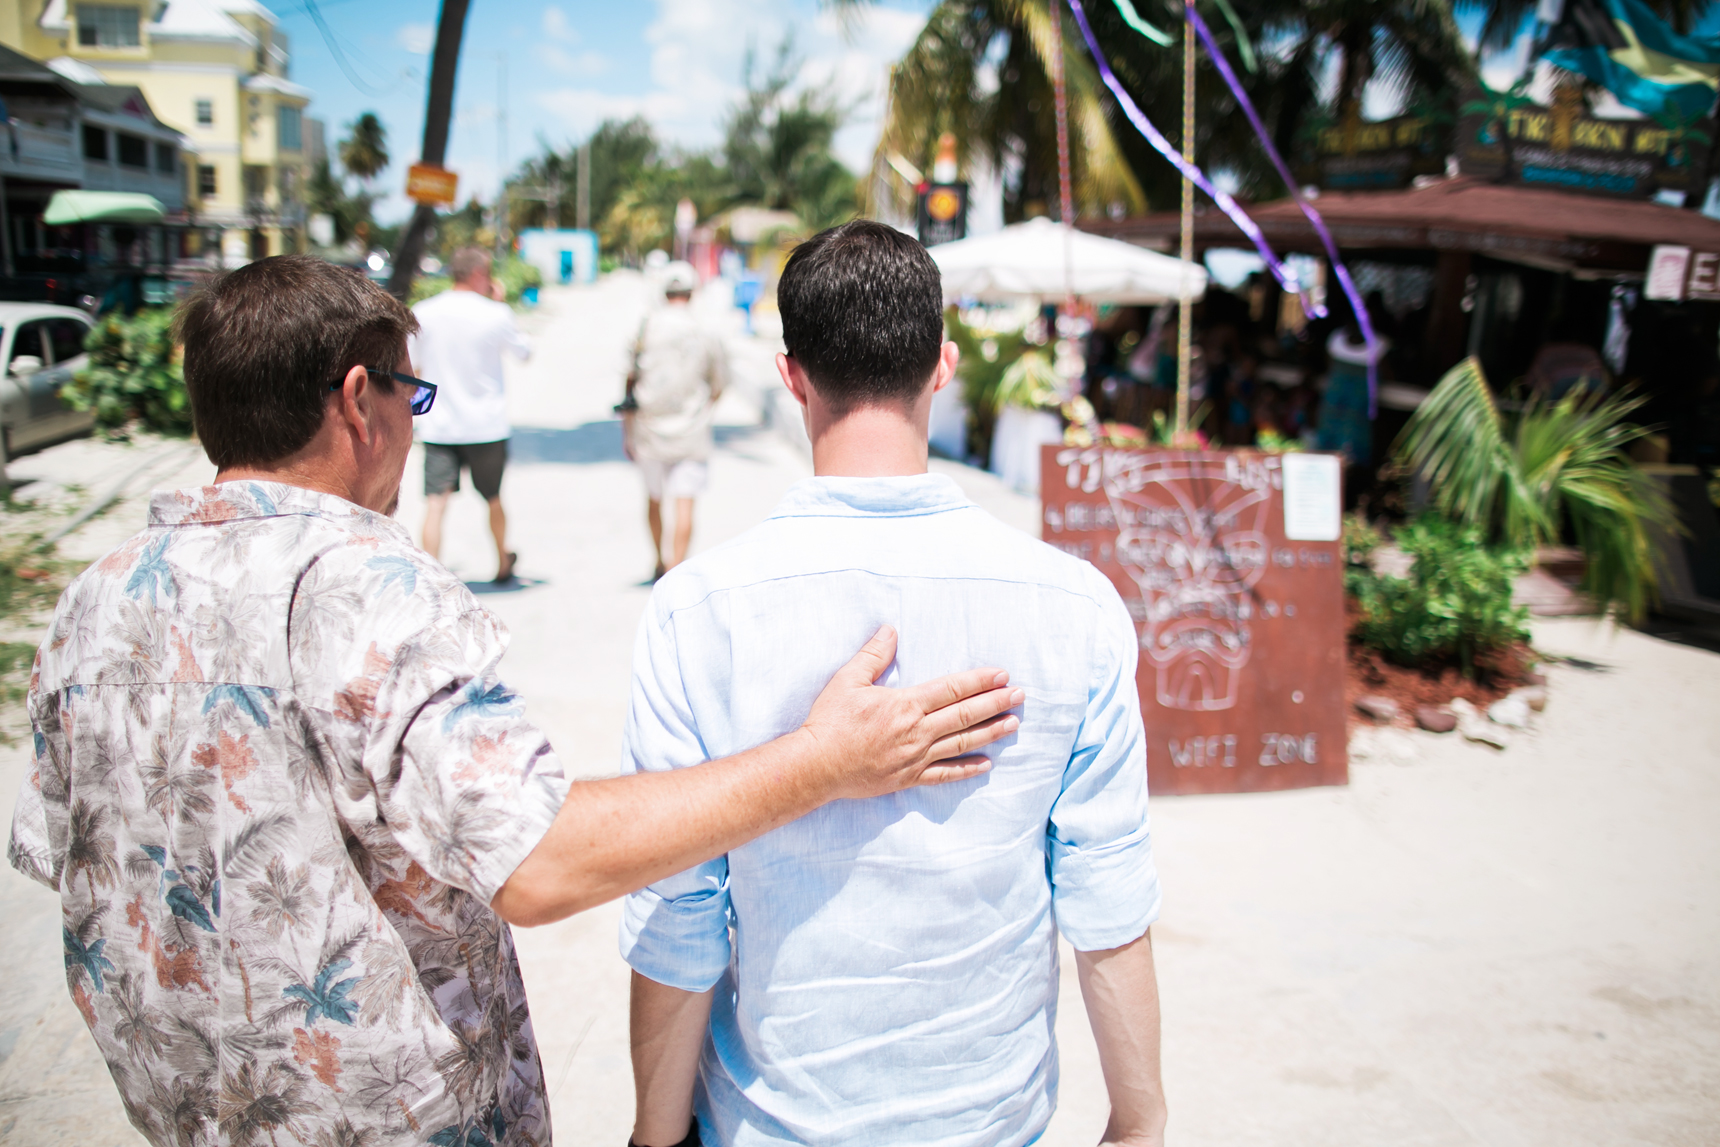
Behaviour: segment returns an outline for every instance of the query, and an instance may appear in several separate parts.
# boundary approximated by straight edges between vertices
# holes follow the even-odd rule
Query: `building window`
[[[302,114],[299,108],[280,106],[277,111],[278,139],[278,149],[285,151],[297,152],[302,150]]]
[[[173,145],[159,142],[155,145],[156,165],[157,171],[164,174],[173,174],[177,168],[176,150]]]
[[[197,125],[204,127],[213,126],[214,120],[213,101],[208,99],[197,99],[195,103],[195,116]]]
[[[217,187],[216,168],[211,165],[199,165],[197,169],[198,183],[198,196],[203,197],[214,197],[217,193]]]
[[[148,144],[145,138],[125,133],[118,133],[117,138],[118,161],[122,165],[130,167],[147,169],[149,165],[148,158]]]
[[[83,153],[85,158],[91,160],[107,161],[109,156],[108,145],[108,133],[105,129],[95,125],[85,124],[83,128]]]
[[[134,47],[140,45],[140,12],[137,7],[123,6],[79,4],[76,10],[79,45],[86,47]]]

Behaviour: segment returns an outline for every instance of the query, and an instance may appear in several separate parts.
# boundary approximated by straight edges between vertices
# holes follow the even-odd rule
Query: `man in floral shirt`
[[[913,691],[871,687],[893,656],[893,636],[884,632],[828,685],[796,734],[698,769],[574,785],[497,672],[507,634],[453,575],[421,552],[392,518],[415,414],[427,408],[435,389],[402,373],[411,313],[361,276],[303,257],[254,262],[192,301],[181,318],[186,372],[200,438],[219,471],[214,487],[156,494],[144,530],[82,574],[62,598],[31,682],[34,763],[18,803],[9,853],[13,865],[61,894],[67,980],[138,1129],[154,1144],[548,1144],[547,1098],[508,924],[544,924],[715,856],[828,801],[972,776],[983,760],[947,761],[1013,731],[1016,697],[997,670],[974,670]]]

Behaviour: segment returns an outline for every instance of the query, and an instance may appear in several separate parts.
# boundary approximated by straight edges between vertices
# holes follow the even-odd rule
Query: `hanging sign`
[[[958,240],[966,237],[968,186],[965,182],[923,184],[918,196],[918,229],[920,241],[927,246]]]
[[[451,207],[456,201],[458,178],[457,174],[437,166],[422,164],[414,164],[409,168],[406,189],[407,196],[415,202],[432,206]]]
[[[1687,300],[1720,301],[1720,252],[1698,251],[1684,246],[1660,245],[1653,248],[1646,277],[1644,296],[1652,300],[1677,301]]]
[[[1406,188],[1416,176],[1443,173],[1450,129],[1448,117],[1443,125],[1432,115],[1404,115],[1378,122],[1363,122],[1357,105],[1352,105],[1342,123],[1314,125],[1298,173],[1299,177],[1326,190],[1378,190]]]
[[[1042,537],[1049,543],[1100,568],[1114,583],[1135,621],[1140,645],[1137,680],[1148,743],[1149,789],[1155,794],[1261,791],[1347,783],[1347,721],[1341,545],[1339,541],[1339,466],[1335,455],[1053,447],[1042,448]]]
[[[1580,89],[1566,84],[1556,90],[1552,106],[1544,107],[1523,96],[1485,91],[1472,85],[1461,98],[1457,145],[1462,173],[1478,178],[1623,198],[1651,198],[1660,191],[1699,193],[1716,124],[1710,117],[1684,123],[1672,119],[1604,120],[1587,115]]]

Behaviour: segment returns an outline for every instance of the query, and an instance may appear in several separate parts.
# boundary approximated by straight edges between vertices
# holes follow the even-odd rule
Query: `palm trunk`
[[[443,0],[432,64],[420,163],[442,166],[445,156],[460,47],[469,0]],[[426,204],[417,204],[406,232],[394,254],[394,267],[388,290],[403,301],[407,298],[421,258],[428,233],[435,220],[434,208]]]

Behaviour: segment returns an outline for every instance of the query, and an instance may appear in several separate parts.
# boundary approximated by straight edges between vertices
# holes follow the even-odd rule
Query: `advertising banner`
[[[1114,583],[1135,621],[1140,645],[1137,679],[1147,737],[1150,792],[1164,794],[1262,791],[1347,783],[1345,636],[1342,584],[1340,459],[1335,455],[1046,446],[1042,454],[1042,537],[1049,543],[1100,568]]]

